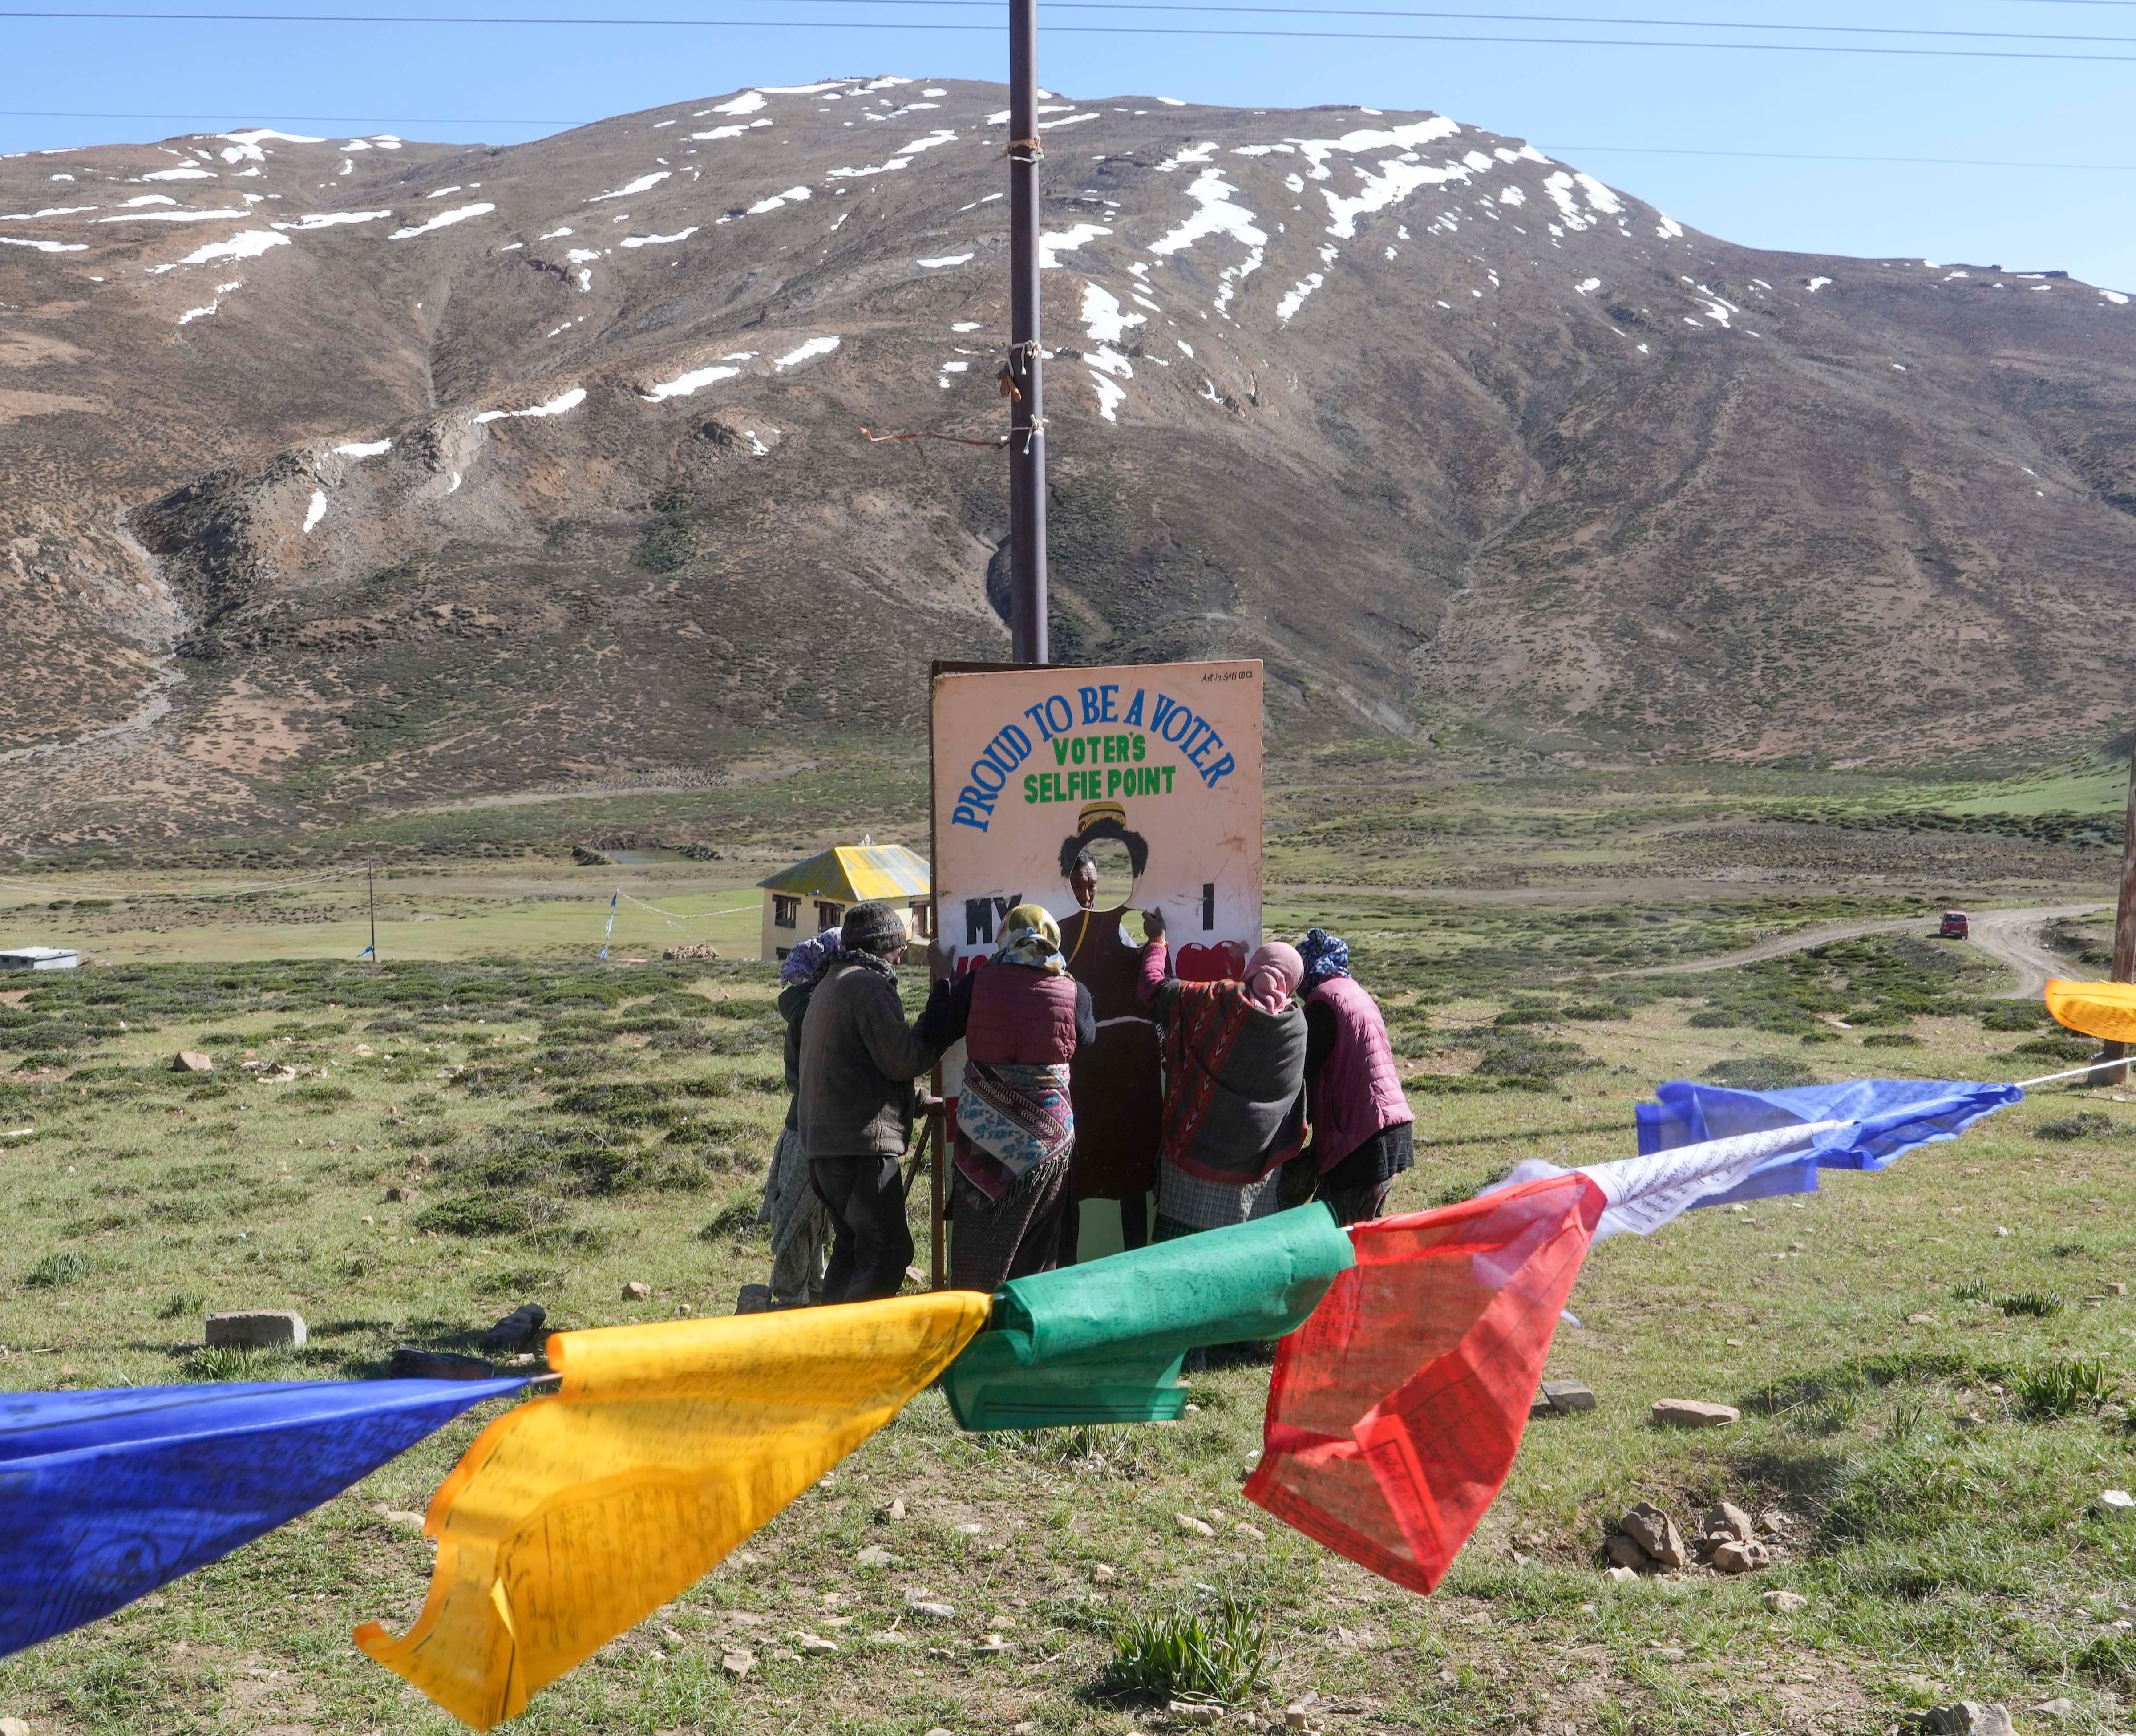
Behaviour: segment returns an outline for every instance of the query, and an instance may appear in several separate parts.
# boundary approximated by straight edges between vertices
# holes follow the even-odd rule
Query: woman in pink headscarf
[[[1270,1215],[1279,1208],[1279,1171],[1301,1148],[1306,1132],[1304,1064],[1307,1035],[1304,1015],[1294,997],[1304,976],[1304,963],[1295,948],[1279,942],[1263,945],[1248,959],[1243,980],[1191,983],[1168,975],[1168,948],[1161,912],[1145,912],[1140,997],[1153,1008],[1164,1037],[1165,1079],[1155,1237],[1160,1240]]]

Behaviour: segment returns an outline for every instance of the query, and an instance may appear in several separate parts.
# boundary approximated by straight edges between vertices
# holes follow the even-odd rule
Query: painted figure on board
[[[1139,997],[1140,951],[1122,926],[1134,893],[1110,909],[1097,909],[1100,874],[1090,846],[1108,839],[1124,847],[1131,875],[1138,880],[1148,866],[1148,845],[1140,834],[1127,828],[1123,805],[1108,802],[1089,804],[1079,812],[1077,831],[1060,846],[1060,866],[1078,908],[1061,922],[1062,953],[1069,970],[1089,991],[1096,1026],[1094,1041],[1079,1049],[1071,1064],[1071,1089],[1077,1130],[1073,1179],[1076,1199],[1119,1200],[1124,1246],[1138,1248],[1147,1241],[1148,1193],[1153,1186],[1161,1120],[1161,1059],[1156,1026]]]

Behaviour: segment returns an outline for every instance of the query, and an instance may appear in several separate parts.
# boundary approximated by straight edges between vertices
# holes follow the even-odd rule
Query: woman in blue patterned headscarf
[[[1333,977],[1350,977],[1349,951],[1346,942],[1317,927],[1308,930],[1298,948],[1306,968],[1303,987],[1306,993]]]

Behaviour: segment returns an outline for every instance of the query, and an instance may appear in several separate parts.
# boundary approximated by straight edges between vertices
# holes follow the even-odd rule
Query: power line
[[[1907,166],[1988,167],[2027,170],[2136,172],[2136,165],[2097,162],[2082,162],[1718,150],[1692,148],[1633,147],[1591,144],[1538,146],[1568,160],[1574,155],[1634,154],[1748,160]],[[363,117],[297,115],[249,109],[171,113],[123,113],[113,111],[0,111],[0,119],[22,118],[163,121],[214,121],[234,115],[245,121],[326,124],[370,123],[393,124],[478,125],[572,128],[598,124],[602,119],[540,119],[489,117]],[[2092,0],[2071,0],[2071,3],[2092,3]]]
[[[232,108],[214,111],[187,111],[174,113],[122,113],[112,111],[0,111],[0,119],[23,118],[157,121],[213,121],[232,114],[254,120],[273,120],[305,124],[487,125],[539,127],[575,127],[592,124],[583,120],[520,119],[491,117],[358,117],[289,114]]]
[[[1664,27],[1723,31],[1769,31],[1814,34],[1891,36],[1946,39],[1992,40],[2119,45],[2136,44],[2136,37],[2080,36],[2030,32],[1968,31],[1903,27],[1846,26],[1766,22],[1704,21],[1693,19],[1520,13],[1178,3],[1148,0],[1048,0],[1049,10],[1173,12],[1402,19],[1422,21],[1580,24],[1618,27]],[[847,4],[920,4],[992,7],[998,0],[779,0],[779,3]]]
[[[1454,45],[1635,48],[2105,64],[2136,64],[2136,56],[1829,43],[1719,42],[1672,39],[1606,38],[1342,31],[1281,30],[1183,26],[1056,25],[1050,34],[1419,42]],[[757,28],[1001,34],[1006,26],[913,21],[667,18],[521,16],[153,12],[104,11],[0,11],[0,19],[41,21],[451,26],[470,27],[713,29]]]
[[[1552,154],[1568,158],[1574,155],[1634,154],[1750,160],[1908,166],[1990,167],[2019,170],[2083,171],[2136,173],[2136,164],[2056,162],[1716,150],[1704,148],[1578,144],[1546,147]],[[488,117],[358,117],[289,114],[250,109],[169,113],[123,113],[113,111],[0,111],[0,119],[22,118],[163,121],[213,121],[235,115],[241,120],[319,124],[374,123],[391,124],[480,125],[572,128],[597,124],[600,119],[542,119]],[[2092,0],[2070,0],[2070,3],[2092,3]]]
[[[1749,152],[1683,148],[1646,148],[1589,145],[1547,147],[1553,154],[1634,154],[1828,162],[1979,167],[2036,170],[2097,170],[2119,172],[2136,172],[2136,164],[2051,162],[2009,160],[1851,155],[1847,154]]]
[[[1192,0],[1049,0],[1049,12],[1083,11],[1480,22],[1574,24],[1615,28],[1656,27],[1738,32],[1765,31],[1812,35],[1876,36],[1950,40],[2010,41],[2072,44],[2136,45],[2136,37],[1903,27],[1852,26],[1769,21],[1716,21],[1686,18],[1380,8],[1197,3]],[[265,22],[375,22],[357,15],[50,12],[0,12],[0,17],[23,18],[227,19],[235,17]],[[995,11],[999,0],[771,0],[771,3],[851,7],[910,6]],[[444,17],[428,21],[443,23],[583,24],[601,22],[565,17]],[[608,21],[639,26],[716,24],[723,21],[634,19]],[[407,18],[381,17],[376,22],[406,22]]]

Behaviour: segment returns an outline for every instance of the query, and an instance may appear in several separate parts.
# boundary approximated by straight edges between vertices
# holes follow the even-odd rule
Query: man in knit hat
[[[900,1160],[910,1141],[915,1099],[913,1080],[936,1060],[939,1050],[903,1017],[895,967],[909,938],[900,914],[886,903],[857,904],[847,913],[840,932],[844,954],[819,977],[805,1015],[799,1042],[798,1131],[809,1158],[812,1184],[830,1213],[835,1242],[821,1292],[825,1303],[886,1298],[898,1292],[914,1253],[901,1181]]]

